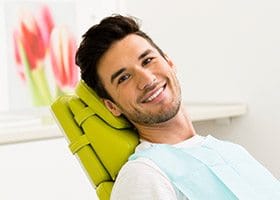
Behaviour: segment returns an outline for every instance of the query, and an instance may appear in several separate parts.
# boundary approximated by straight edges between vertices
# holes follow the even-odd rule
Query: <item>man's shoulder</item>
[[[153,173],[160,174],[164,176],[165,176],[163,172],[161,170],[154,162],[147,158],[142,157],[134,160],[130,160],[124,164],[124,165],[121,169],[118,176],[123,176],[127,175],[132,176],[145,176],[148,174]],[[138,173],[135,173],[136,172]]]
[[[128,161],[121,169],[119,173],[116,181],[113,188],[112,195],[112,199],[129,199],[153,199],[151,200],[158,199],[176,199],[176,193],[172,185],[166,175],[150,160],[146,158],[140,158]]]

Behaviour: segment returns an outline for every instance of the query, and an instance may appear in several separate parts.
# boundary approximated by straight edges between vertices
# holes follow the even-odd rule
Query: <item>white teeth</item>
[[[149,102],[156,98],[163,90],[163,87],[161,88],[154,93],[153,95],[148,98],[145,102]]]

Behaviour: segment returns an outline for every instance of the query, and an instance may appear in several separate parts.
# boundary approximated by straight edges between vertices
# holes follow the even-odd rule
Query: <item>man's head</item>
[[[153,46],[157,49],[162,56],[164,55],[161,49],[154,43],[150,37],[140,30],[138,23],[132,18],[119,15],[116,15],[105,18],[98,24],[93,26],[83,35],[83,39],[78,50],[76,54],[76,64],[80,67],[81,71],[81,78],[102,98],[112,99],[108,93],[105,89],[97,73],[97,67],[100,59],[106,51],[110,48],[112,44],[124,38],[130,34],[135,34],[140,36],[144,38]]]
[[[120,15],[106,18],[96,25],[89,29],[83,37],[84,38],[78,50],[76,57],[76,62],[81,68],[81,74],[82,78],[89,86],[95,90],[100,97],[104,99],[104,103],[115,116],[124,115],[137,127],[137,125],[151,125],[167,121],[176,115],[179,109],[181,100],[181,96],[179,84],[174,71],[174,66],[172,62],[152,40],[143,32],[139,28],[136,22],[131,18],[120,16]]]

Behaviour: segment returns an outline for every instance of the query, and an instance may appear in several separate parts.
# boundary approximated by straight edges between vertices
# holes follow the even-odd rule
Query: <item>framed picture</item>
[[[0,52],[0,88],[2,95],[0,99],[0,144],[12,141],[30,140],[34,139],[51,137],[60,135],[56,126],[50,119],[49,105],[59,96],[68,93],[72,93],[79,79],[79,69],[75,64],[75,53],[83,33],[91,26],[99,21],[103,17],[116,13],[120,13],[122,8],[122,0],[87,0],[83,1],[73,0],[53,1],[27,0],[7,0],[0,2],[0,23],[1,27],[0,32],[0,40],[2,48]]]
[[[46,106],[51,104],[55,98],[64,93],[71,92],[78,81],[78,69],[74,62],[75,52],[77,47],[76,40],[76,13],[74,1],[67,1],[43,3],[41,2],[7,1],[4,7],[5,15],[6,31],[8,67],[7,72],[9,91],[9,98],[10,108],[15,110],[24,109],[35,106]]]

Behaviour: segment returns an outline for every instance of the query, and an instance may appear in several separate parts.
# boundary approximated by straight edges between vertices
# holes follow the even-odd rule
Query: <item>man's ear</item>
[[[103,99],[103,101],[108,110],[115,116],[117,117],[121,115],[122,114],[118,106],[110,100],[108,99]]]

